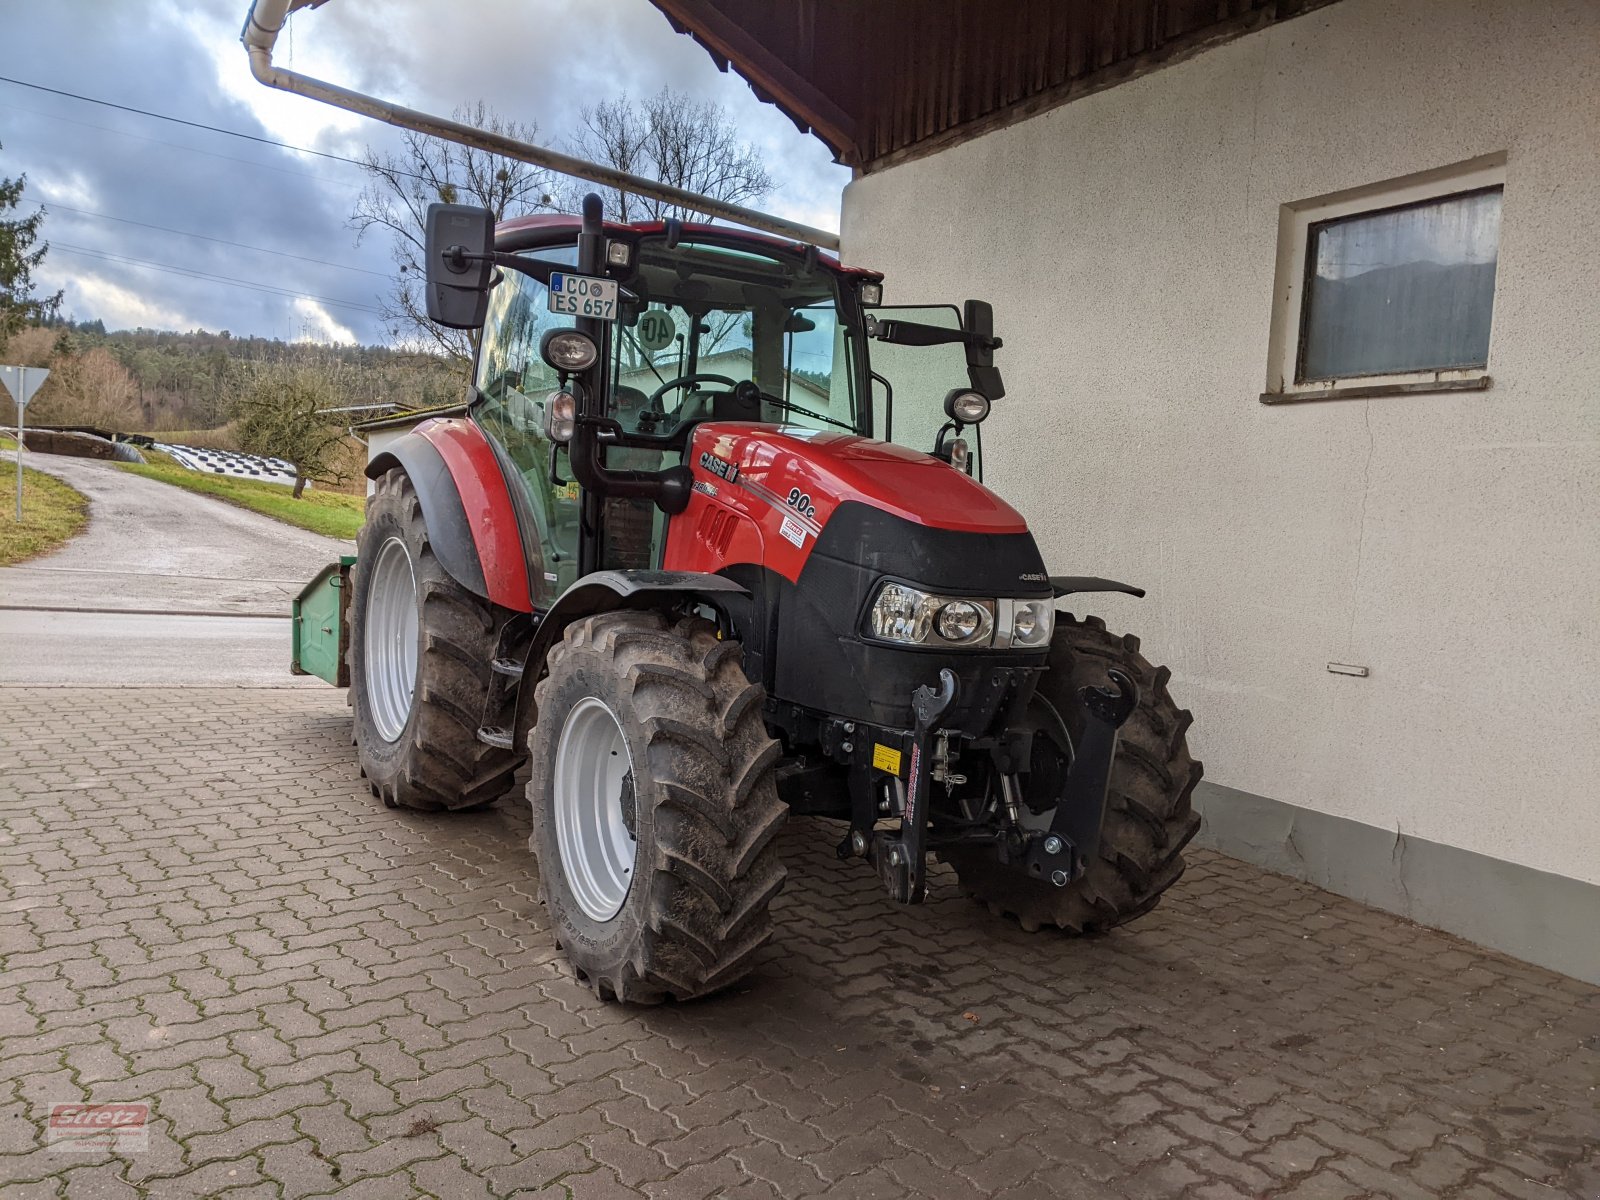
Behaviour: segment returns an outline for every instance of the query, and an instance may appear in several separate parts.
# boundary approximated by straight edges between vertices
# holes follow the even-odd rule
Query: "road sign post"
[[[22,522],[24,416],[27,403],[50,374],[48,368],[31,368],[24,366],[0,366],[0,383],[11,395],[16,403],[17,415],[16,482],[16,522]]]

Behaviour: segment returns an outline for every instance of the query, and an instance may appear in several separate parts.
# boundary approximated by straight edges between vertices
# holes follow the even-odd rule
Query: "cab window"
[[[892,405],[887,403],[889,394],[882,384],[874,381],[874,429],[877,435],[910,448],[931,453],[940,430],[947,422],[943,400],[951,389],[968,387],[969,379],[965,347],[958,343],[930,346],[904,346],[873,340],[870,346],[870,369],[892,386]],[[957,330],[963,328],[960,313],[953,305],[876,307],[868,311],[872,316]],[[981,480],[981,445],[977,427],[968,427],[962,435],[971,447],[972,474]]]
[[[626,285],[639,299],[624,309],[613,339],[614,414],[631,431],[666,434],[695,419],[737,419],[856,431],[857,413],[850,349],[838,314],[835,284],[829,272],[762,255],[704,244],[682,243],[668,251],[662,239],[645,239],[640,245],[638,270]],[[732,394],[739,383],[753,383],[760,394],[747,403],[736,402]]]

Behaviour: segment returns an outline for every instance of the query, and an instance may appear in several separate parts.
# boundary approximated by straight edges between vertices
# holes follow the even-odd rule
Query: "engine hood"
[[[913,523],[935,529],[994,534],[1027,532],[1027,523],[1016,510],[985,486],[933,456],[897,445],[849,434],[753,423],[711,422],[695,428],[689,461],[697,476],[703,473],[749,491],[794,514],[818,531],[840,504],[854,500]]]

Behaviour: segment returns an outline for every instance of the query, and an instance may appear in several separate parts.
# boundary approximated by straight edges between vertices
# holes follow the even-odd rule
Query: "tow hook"
[[[1064,887],[1080,877],[1098,852],[1110,775],[1115,759],[1119,730],[1139,705],[1139,690],[1135,681],[1117,668],[1107,669],[1114,688],[1088,687],[1079,690],[1086,718],[1053,819],[1043,837],[1032,837],[1024,860],[1030,874],[1049,880],[1054,886]]]
[[[935,775],[943,778],[947,767],[947,739],[935,736],[934,729],[955,702],[960,687],[954,672],[944,667],[940,672],[938,690],[925,685],[917,688],[912,696],[914,727],[904,809],[898,838],[884,832],[873,834],[871,858],[892,897],[902,903],[922,903],[926,892],[926,851],[929,779]]]

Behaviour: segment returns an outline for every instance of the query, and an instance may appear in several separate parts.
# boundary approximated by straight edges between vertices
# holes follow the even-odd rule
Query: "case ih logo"
[[[716,456],[709,452],[704,452],[700,457],[699,463],[701,468],[715,475],[731,484],[737,482],[739,474],[739,467],[735,464]]]
[[[47,1125],[47,1143],[61,1150],[87,1152],[109,1149],[115,1152],[141,1151],[148,1148],[148,1103],[116,1103],[104,1104],[58,1103],[50,1108]]]

